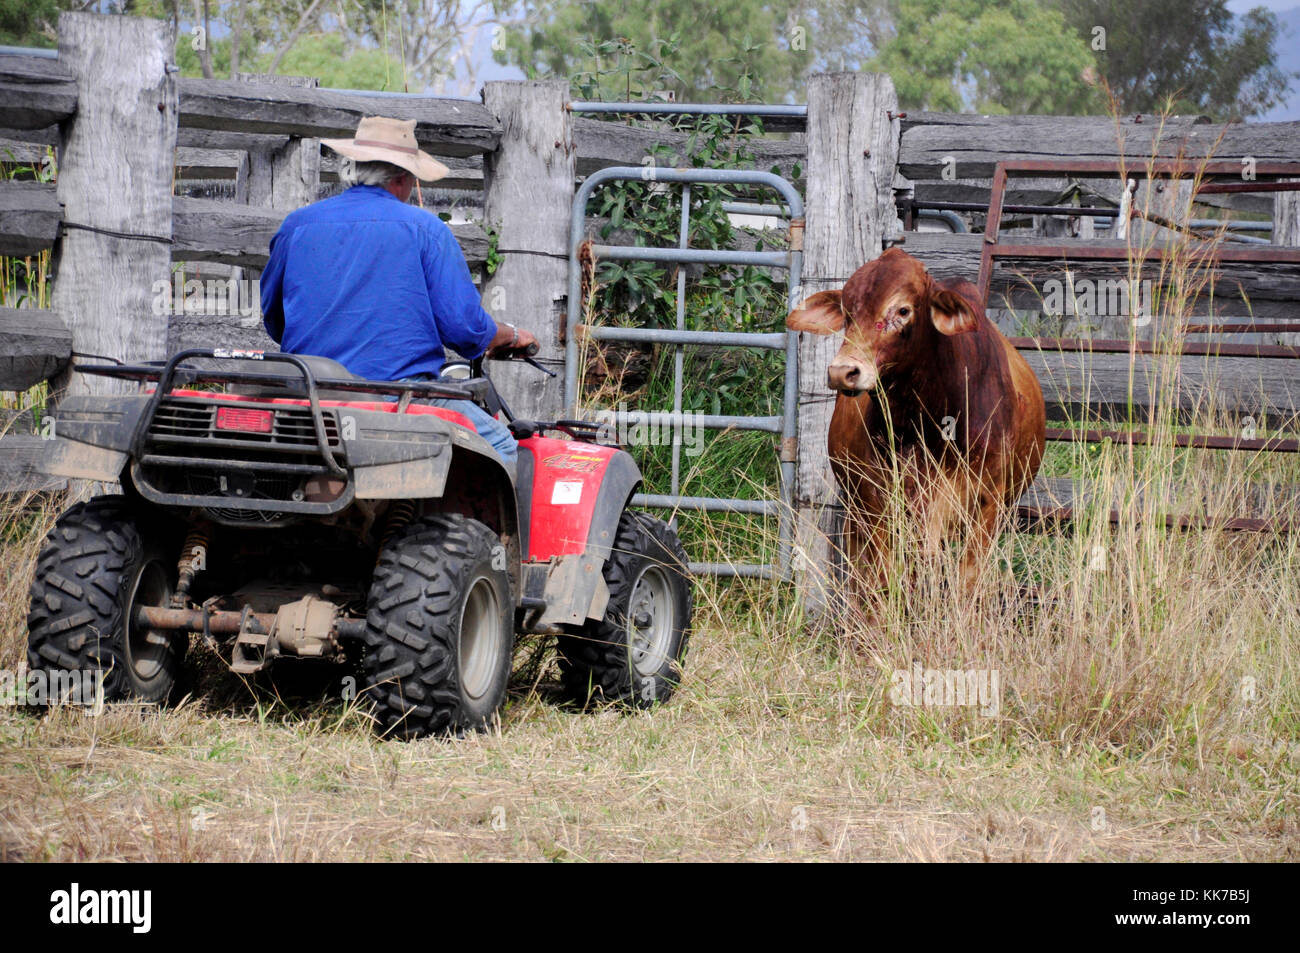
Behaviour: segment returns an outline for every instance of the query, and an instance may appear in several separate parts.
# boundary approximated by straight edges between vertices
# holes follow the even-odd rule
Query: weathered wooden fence
[[[109,387],[110,382],[68,382],[63,375],[74,352],[144,360],[195,344],[267,345],[256,314],[157,314],[155,284],[183,266],[185,279],[228,279],[263,266],[271,237],[288,211],[314,199],[337,175],[337,161],[319,150],[320,137],[350,137],[362,115],[417,119],[417,139],[453,169],[436,189],[456,191],[493,226],[500,267],[482,283],[488,310],[538,334],[544,360],[558,360],[562,347],[568,214],[576,180],[612,165],[640,165],[658,147],[689,165],[688,135],[657,124],[600,121],[570,112],[563,83],[491,83],[478,101],[331,91],[309,82],[246,76],[237,81],[182,79],[170,62],[174,38],[160,21],[66,13],[60,20],[58,56],[0,52],[0,156],[39,163],[46,145],[58,150],[58,184],[0,180],[0,255],[27,256],[52,247],[58,272],[52,310],[0,309],[0,390],[18,390],[50,378],[56,386]],[[806,114],[768,124],[789,138],[762,138],[751,145],[757,169],[803,170],[808,203],[803,231],[805,290],[835,287],[888,244],[901,243],[938,277],[978,275],[984,235],[905,230],[919,209],[960,210],[959,225],[982,228],[998,163],[1042,157],[1113,161],[1208,156],[1260,165],[1300,156],[1300,123],[1215,125],[1200,118],[986,116],[900,113],[888,76],[834,73],[809,79]],[[1216,293],[1196,295],[1193,313],[1245,317],[1259,326],[1226,339],[1238,347],[1186,357],[1185,398],[1194,407],[1211,391],[1223,410],[1289,419],[1300,412],[1300,364],[1280,354],[1258,358],[1250,347],[1291,342],[1286,321],[1300,322],[1300,266],[1230,262],[1217,267]],[[800,546],[809,559],[822,559],[824,514],[833,497],[824,451],[830,404],[822,380],[834,340],[811,338],[802,344],[797,499],[804,515]],[[1023,344],[1052,404],[1069,413],[1128,400],[1130,355],[1044,349],[1027,334]],[[1080,260],[1069,265],[1003,258],[992,276],[989,302],[1008,332],[1027,314],[1039,314],[1047,280],[1115,277],[1115,264]],[[1043,177],[1013,182],[1006,195],[1007,208],[1071,205],[1117,208],[1124,185],[1116,176]],[[1272,221],[1274,246],[1300,246],[1296,193],[1225,192],[1197,201]],[[1028,212],[1002,224],[1002,235],[1054,235],[1053,243],[1082,247],[1098,237],[1092,219]],[[500,385],[519,413],[547,417],[560,412],[560,383],[502,370]],[[39,437],[0,440],[0,488],[33,484]],[[451,225],[474,271],[484,264],[492,241],[478,223]],[[234,187],[230,200],[189,197],[186,185],[215,180]]]

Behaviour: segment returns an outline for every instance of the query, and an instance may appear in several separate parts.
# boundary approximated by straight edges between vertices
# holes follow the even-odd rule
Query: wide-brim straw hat
[[[320,143],[357,162],[386,162],[410,172],[422,181],[431,182],[449,175],[449,168],[427,153],[419,149],[414,132],[417,121],[378,117],[363,117],[353,139],[322,139]]]

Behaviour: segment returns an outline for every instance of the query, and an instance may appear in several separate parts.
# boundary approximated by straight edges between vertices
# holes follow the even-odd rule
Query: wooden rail
[[[396,118],[417,120],[417,138],[423,147],[444,155],[469,155],[492,151],[500,140],[500,125],[481,103],[432,97],[392,98],[266,83],[183,78],[179,80],[178,126],[241,135],[258,134],[300,138],[351,137],[362,117],[379,113]],[[69,120],[76,114],[78,99],[75,75],[58,60],[35,56],[0,54],[0,126],[15,130],[44,128]]]
[[[988,307],[1043,312],[1047,282],[1125,280],[1131,277],[1159,284],[1162,275],[1156,258],[1146,258],[1131,276],[1126,266],[1118,264],[1126,243],[1109,240],[1062,239],[1052,241],[1063,251],[1062,258],[1051,260],[1010,256],[999,259],[991,277]],[[1214,285],[1190,289],[1190,314],[1243,316],[1262,322],[1289,319],[1300,323],[1300,268],[1285,263],[1226,261],[1216,267]],[[923,262],[930,273],[938,279],[963,278],[973,281],[979,273],[984,237],[980,234],[950,234],[938,232],[906,232],[901,248]],[[1087,257],[1089,247],[1107,249],[1110,259]]]
[[[265,265],[269,252],[269,243],[288,211],[216,200],[176,197],[172,203],[172,235],[169,244],[173,260],[218,262],[259,268]],[[20,257],[35,254],[54,245],[59,235],[62,217],[54,184],[0,180],[0,255]],[[450,226],[473,268],[487,260],[488,239],[480,224],[460,223]]]

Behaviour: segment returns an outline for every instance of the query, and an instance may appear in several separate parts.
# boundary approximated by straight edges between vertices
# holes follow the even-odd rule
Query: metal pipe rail
[[[807,106],[794,104],[699,104],[574,101],[568,104],[568,109],[572,112],[656,115],[729,115],[794,118],[807,118]]]
[[[803,131],[807,126],[807,106],[790,104],[716,104],[604,102],[576,101],[566,104],[569,111],[576,113],[657,117],[722,115],[740,118],[758,118],[763,120],[767,131]]]
[[[723,202],[720,207],[725,212],[729,213],[786,218],[790,217],[789,209],[781,205],[763,203],[743,202]]]
[[[722,512],[752,515],[780,516],[780,504],[775,501],[763,500],[719,499],[707,497],[698,497],[676,496],[661,494],[638,494],[633,497],[633,504],[655,508],[676,509],[703,512]]]
[[[599,259],[630,261],[644,261],[675,264],[750,265],[779,268],[787,267],[788,252],[749,252],[743,251],[601,245],[593,244],[590,251]]]
[[[579,324],[575,330],[579,337],[595,340],[615,340],[640,343],[672,343],[686,345],[725,347],[752,347],[781,350],[787,346],[787,332],[759,333],[731,332],[675,331],[663,329],[607,327]]]
[[[650,427],[671,427],[675,429],[689,422],[704,429],[723,430],[762,431],[781,434],[784,428],[784,416],[757,416],[688,414],[677,410],[672,412],[658,411],[605,411],[614,418],[614,425],[619,426],[626,425],[631,426],[642,425]]]

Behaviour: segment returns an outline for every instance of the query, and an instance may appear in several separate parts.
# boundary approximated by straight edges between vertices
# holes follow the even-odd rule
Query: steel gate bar
[[[787,306],[791,310],[799,304],[802,263],[802,243],[793,239],[787,252],[755,252],[688,249],[690,185],[694,184],[755,185],[777,191],[789,212],[792,232],[803,227],[803,199],[788,181],[772,173],[743,170],[669,169],[638,167],[607,167],[586,178],[576,195],[571,215],[566,332],[564,399],[570,414],[577,416],[579,339],[658,343],[675,347],[673,412],[669,414],[638,412],[615,413],[616,422],[655,422],[673,424],[671,494],[639,494],[632,499],[634,505],[695,511],[774,515],[779,519],[777,565],[691,563],[693,573],[766,578],[789,578],[793,538],[793,498],[797,428],[798,365],[797,336],[794,332],[752,333],[687,331],[685,325],[685,271],[679,270],[675,329],[588,327],[581,324],[581,275],[577,252],[584,241],[586,205],[596,188],[608,182],[634,180],[682,184],[682,219],[676,248],[591,245],[596,260],[636,260],[680,264],[742,264],[784,269],[787,273]],[[782,412],[779,416],[692,415],[692,419],[709,429],[737,429],[766,431],[781,435],[778,501],[679,496],[681,422],[687,417],[682,413],[683,347],[690,345],[762,348],[786,352]],[[784,212],[781,206],[740,203],[765,212]]]
[[[674,347],[674,371],[673,414],[680,416],[682,412],[682,400],[684,361],[684,346],[679,340]],[[680,496],[680,478],[681,426],[673,426],[672,431],[672,451],[670,487],[672,497]],[[682,185],[681,196],[681,210],[678,249],[686,251],[689,234],[690,196],[691,186],[689,182]],[[676,329],[679,334],[685,331],[685,309],[686,269],[678,267],[677,272],[677,293],[675,306]]]

